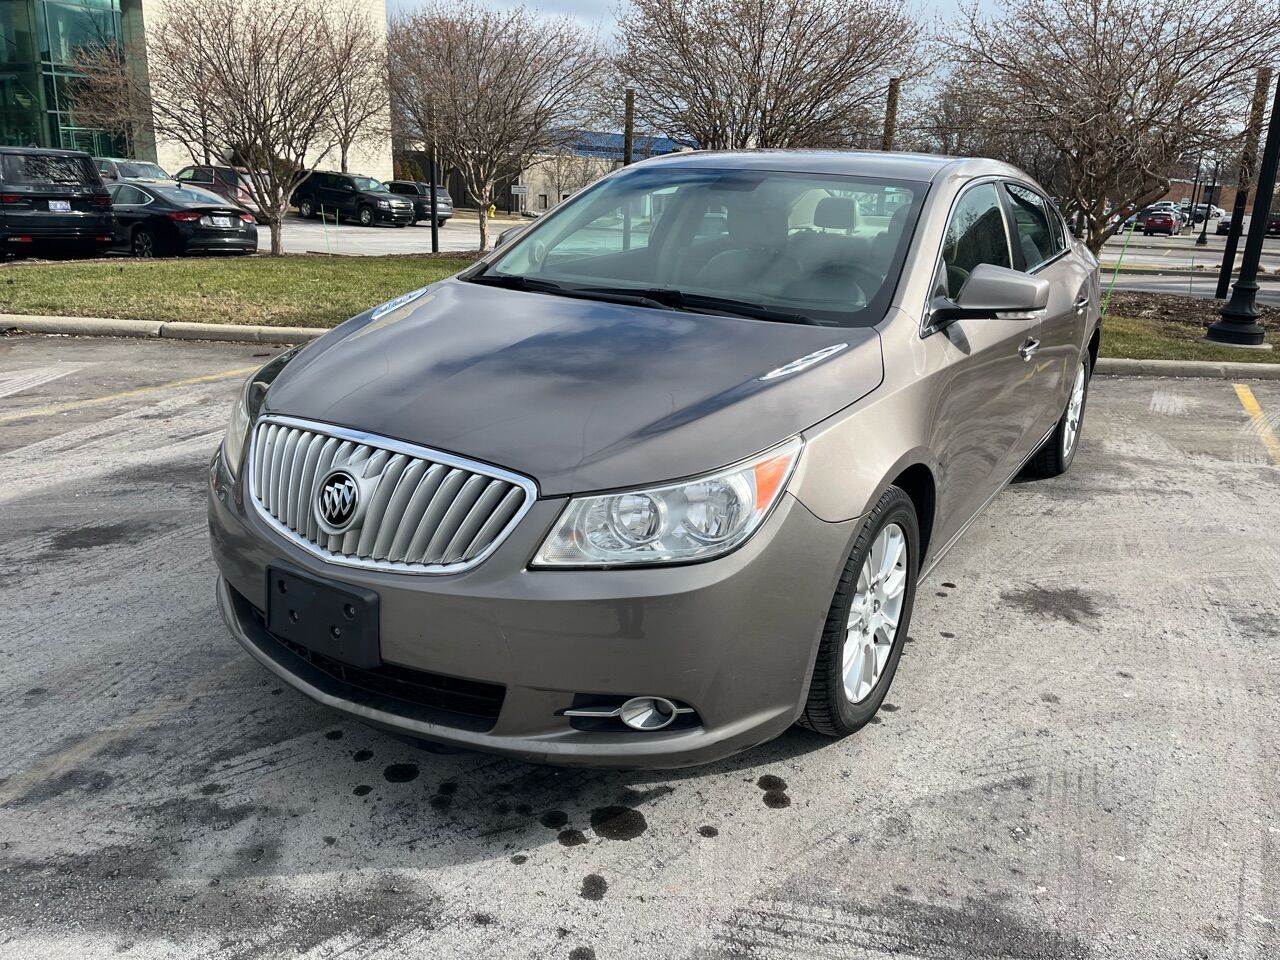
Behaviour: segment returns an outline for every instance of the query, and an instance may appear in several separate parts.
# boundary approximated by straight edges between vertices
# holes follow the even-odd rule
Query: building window
[[[538,195],[537,201],[538,203],[538,209],[543,210],[548,209],[548,195],[544,193]]]

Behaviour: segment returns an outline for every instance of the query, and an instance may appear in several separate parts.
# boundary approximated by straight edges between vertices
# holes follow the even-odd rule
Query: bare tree
[[[522,7],[499,11],[482,7],[471,0],[433,0],[415,13],[400,15],[389,28],[389,61],[394,113],[405,138],[424,144],[434,142],[445,160],[460,173],[465,188],[480,208],[481,250],[488,249],[487,207],[495,201],[498,181],[523,169],[534,156],[555,144],[558,130],[573,126],[600,74],[602,58],[596,37],[568,18],[543,18]]]
[[[167,67],[175,75],[184,73],[199,80],[201,143],[222,145],[235,161],[247,168],[247,190],[270,227],[272,254],[282,253],[281,231],[293,187],[333,149],[337,141],[332,129],[330,110],[345,76],[336,52],[349,48],[341,32],[349,27],[320,0],[169,0],[164,19],[154,30],[153,50],[161,49],[175,58]],[[191,103],[191,92],[165,83],[153,92],[166,116],[175,116]],[[307,24],[308,41],[299,42],[298,26]],[[195,121],[188,121],[185,128],[189,133]]]
[[[390,125],[385,36],[364,9],[353,4],[330,10],[333,26],[330,39],[336,44],[332,59],[341,75],[337,93],[329,107],[329,120],[336,140],[341,172],[348,172],[349,155],[353,144],[363,138],[390,134]]]
[[[1048,144],[1056,156],[1065,211],[1082,217],[1088,245],[1096,252],[1121,226],[1127,213],[1166,194],[1170,170],[1182,159],[1218,145],[1247,109],[1247,88],[1256,67],[1275,58],[1280,48],[1280,6],[1271,0],[1002,0],[989,18],[976,5],[966,8],[939,41],[958,69],[948,101],[981,105],[968,123],[1011,139]]]
[[[138,156],[140,145],[152,136],[152,109],[148,86],[136,73],[135,63],[143,62],[138,50],[122,45],[113,39],[78,48],[72,59],[72,68],[77,74],[71,82],[72,109],[80,123],[98,127],[123,141],[127,157]]]
[[[889,76],[911,77],[917,70],[915,47],[919,30],[901,0],[631,0],[619,15],[617,68],[626,84],[636,87],[636,113],[650,125],[676,139],[695,141],[700,147],[712,149],[825,146],[878,142]]]

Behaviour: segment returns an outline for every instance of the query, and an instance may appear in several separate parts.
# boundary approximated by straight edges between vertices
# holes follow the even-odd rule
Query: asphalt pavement
[[[216,614],[204,516],[205,471],[242,375],[266,358],[261,346],[11,336],[0,341],[0,743],[0,958],[129,958],[378,958],[726,960],[730,958],[1106,958],[1273,960],[1280,955],[1280,466],[1280,383],[1097,378],[1073,471],[1054,481],[1015,484],[1000,496],[921,589],[905,655],[879,722],[838,743],[799,731],[726,762],[676,773],[572,772],[469,753],[432,754],[335,715],[272,679],[230,639]]]
[[[304,219],[292,212],[284,224],[283,245],[287,253],[326,253],[354,256],[431,253],[431,231],[428,221],[401,228],[387,223],[365,228],[353,222],[335,223]],[[449,220],[438,232],[441,252],[458,252],[479,250],[479,220],[460,216]],[[490,245],[498,234],[519,221],[498,220],[490,223]],[[259,251],[270,251],[270,231],[261,225],[258,232]]]

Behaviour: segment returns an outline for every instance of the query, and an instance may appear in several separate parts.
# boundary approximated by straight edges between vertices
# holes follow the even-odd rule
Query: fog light
[[[619,717],[625,725],[632,729],[646,731],[660,730],[670,724],[676,716],[677,708],[671,701],[658,697],[636,697],[625,702],[619,709]]]

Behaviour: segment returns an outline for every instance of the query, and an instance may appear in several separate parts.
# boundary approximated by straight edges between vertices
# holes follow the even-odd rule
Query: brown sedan
[[[210,517],[221,610],[235,638],[267,668],[304,693],[353,717],[414,737],[552,763],[673,767],[708,761],[768,740],[796,722],[834,737],[853,733],[879,710],[897,668],[918,582],[1013,476],[1062,474],[1076,454],[1099,333],[1098,267],[1036,184],[1017,169],[988,160],[829,152],[691,153],[628,166],[578,194],[467,271],[364,312],[308,346],[273,359],[248,381],[210,475]]]

